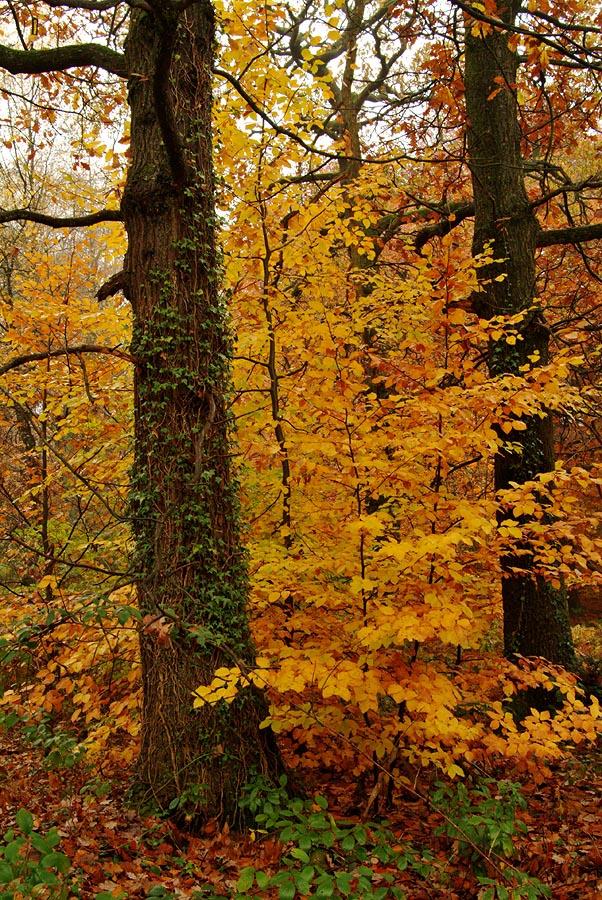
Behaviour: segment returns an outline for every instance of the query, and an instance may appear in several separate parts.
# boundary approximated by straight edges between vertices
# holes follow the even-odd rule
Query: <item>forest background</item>
[[[377,2],[218,3],[214,61],[209,3],[15,2],[2,3],[4,124],[2,161],[1,312],[2,724],[22,759],[31,751],[58,793],[82,799],[82,818],[103,831],[103,803],[136,772],[131,805],[146,815],[153,805],[176,819],[167,836],[204,828],[184,873],[164,847],[154,881],[139,828],[135,850],[106,865],[90,859],[65,811],[45,811],[40,797],[27,805],[64,839],[59,853],[22,809],[5,846],[1,880],[26,897],[30,882],[49,895],[200,896],[393,896],[410,879],[410,896],[454,896],[539,896],[551,853],[543,845],[523,874],[512,867],[523,793],[559,786],[599,733],[600,433],[599,119],[602,15],[585,3],[494,4]],[[399,835],[411,804],[430,825],[411,851]],[[132,173],[159,187],[171,200],[140,201]],[[138,245],[167,211],[181,231]],[[227,827],[255,817],[254,842],[232,842]],[[213,85],[213,195],[207,93]],[[386,814],[395,832],[357,823]],[[239,500],[248,560],[241,554],[236,521]],[[575,897],[596,888],[580,869]]]

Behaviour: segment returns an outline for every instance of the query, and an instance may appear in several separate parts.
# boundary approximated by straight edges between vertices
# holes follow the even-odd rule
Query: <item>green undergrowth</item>
[[[38,896],[54,900],[66,900],[73,895],[71,885],[67,883],[67,876],[71,868],[71,863],[68,857],[57,849],[60,842],[60,836],[54,827],[44,834],[34,829],[34,821],[32,816],[26,809],[20,809],[15,815],[15,826],[5,833],[0,848],[0,900],[13,900],[17,897],[29,898]]]
[[[240,872],[235,894],[218,895],[207,885],[194,895],[199,900],[249,900],[267,896],[287,900],[306,898],[350,898],[354,900],[394,900],[407,896],[401,885],[403,872],[411,873],[412,879],[437,884],[444,893],[449,884],[450,870],[430,851],[400,840],[386,822],[361,823],[333,818],[324,797],[318,795],[311,800],[291,799],[286,790],[286,780],[283,776],[278,787],[270,786],[260,779],[249,786],[243,802],[256,824],[256,837],[275,836],[285,847],[278,870],[272,874],[250,865]],[[483,900],[532,900],[549,895],[549,889],[539,881],[515,869],[509,862],[515,855],[514,839],[525,829],[516,814],[526,805],[518,784],[485,779],[468,790],[462,783],[451,785],[437,784],[431,799],[432,805],[444,813],[444,823],[436,832],[449,840],[448,862],[454,866],[468,866],[475,878],[479,897]]]
[[[512,781],[483,778],[469,786],[462,782],[437,784],[431,796],[431,802],[444,816],[444,822],[434,833],[446,836],[451,842],[450,862],[459,859],[469,864],[481,889],[479,896],[482,900],[517,900],[522,897],[528,900],[550,896],[549,888],[540,881],[505,863],[516,856],[515,839],[527,831],[526,825],[518,817],[518,811],[526,809],[527,805],[519,784]],[[492,869],[498,877],[490,877]]]
[[[259,834],[274,834],[287,848],[282,858],[279,871],[273,876],[249,866],[241,872],[237,886],[239,900],[261,896],[263,891],[276,890],[281,900],[307,896],[322,897],[361,897],[371,900],[404,897],[403,891],[396,885],[397,873],[411,868],[418,877],[424,878],[429,875],[433,857],[428,851],[420,852],[409,845],[400,845],[392,832],[384,824],[373,822],[364,824],[335,819],[329,811],[326,799],[318,794],[313,800],[289,799],[286,790],[286,780],[283,775],[277,788],[269,787],[260,780],[249,788],[243,802],[254,818]]]
[[[70,769],[74,767],[85,758],[85,752],[83,747],[78,741],[76,736],[58,725],[56,720],[51,714],[45,714],[38,718],[20,716],[13,711],[6,711],[0,710],[0,728],[9,731],[14,728],[18,730],[21,737],[32,747],[39,751],[42,755],[44,768],[53,770]]]
[[[484,778],[471,783],[437,783],[429,797],[438,854],[401,839],[387,821],[361,822],[334,817],[322,795],[309,799],[291,798],[284,775],[276,786],[258,777],[246,788],[241,805],[253,823],[252,834],[261,860],[261,841],[275,838],[283,849],[276,869],[250,865],[240,869],[235,886],[225,895],[207,882],[195,885],[190,900],[253,900],[270,897],[279,900],[304,900],[310,898],[349,898],[353,900],[404,900],[421,883],[441,896],[453,891],[453,879],[462,872],[473,879],[474,895],[482,900],[534,900],[551,895],[545,884],[515,868],[517,841],[526,829],[518,814],[527,806],[518,783]],[[60,851],[60,835],[55,827],[45,833],[34,829],[33,815],[21,808],[0,846],[0,900],[25,897],[42,897],[46,900],[65,900],[80,896],[81,880],[68,857]],[[161,869],[154,870],[159,881],[148,890],[147,898],[177,899],[161,882]],[[196,864],[182,856],[176,861],[180,869],[196,873]],[[127,894],[100,892],[93,900],[114,900]]]

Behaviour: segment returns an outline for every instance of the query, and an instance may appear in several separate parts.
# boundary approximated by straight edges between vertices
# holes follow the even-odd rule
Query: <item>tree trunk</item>
[[[128,239],[124,278],[134,317],[132,351],[137,361],[135,381],[135,459],[132,478],[132,513],[139,577],[140,633],[143,680],[142,741],[137,775],[144,794],[165,808],[176,807],[187,816],[236,820],[241,787],[257,772],[272,776],[281,770],[271,731],[258,728],[267,711],[260,692],[244,688],[233,703],[193,709],[193,689],[212,680],[217,666],[253,666],[254,650],[247,619],[247,560],[240,541],[236,484],[231,472],[226,397],[230,375],[230,345],[226,308],[218,293],[219,267],[216,254],[211,131],[211,71],[214,36],[213,11],[209,0],[202,0],[177,13],[154,0],[152,13],[133,8],[126,47],[131,115],[131,163],[122,204]]]
[[[534,364],[528,358],[537,351],[540,365],[547,363],[549,336],[541,310],[533,306],[535,285],[535,251],[539,226],[525,190],[516,89],[518,57],[508,44],[508,33],[500,30],[483,35],[472,33],[473,20],[467,19],[465,49],[465,91],[468,122],[467,135],[475,208],[473,252],[478,255],[490,241],[496,262],[479,270],[479,277],[483,292],[476,297],[475,310],[483,318],[527,312],[518,329],[519,340],[512,345],[503,340],[491,342],[489,367],[491,376],[521,375],[521,366]],[[519,654],[541,656],[568,667],[574,667],[574,656],[565,591],[556,589],[531,571],[529,555],[520,555],[503,558],[504,653],[509,657]],[[552,418],[535,416],[522,419],[526,430],[513,430],[505,439],[520,446],[518,451],[500,450],[495,457],[495,486],[498,491],[508,488],[511,482],[523,483],[555,468]],[[517,4],[504,8],[500,3],[499,15],[510,24],[514,21]],[[492,280],[501,275],[506,276],[500,281]]]

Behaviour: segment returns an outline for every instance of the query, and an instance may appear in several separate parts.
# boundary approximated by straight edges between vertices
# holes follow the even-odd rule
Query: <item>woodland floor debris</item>
[[[39,752],[20,741],[17,731],[0,734],[0,828],[3,835],[14,823],[16,811],[23,806],[31,812],[40,832],[56,825],[61,835],[61,850],[70,858],[83,900],[92,900],[100,891],[120,898],[144,898],[161,885],[167,897],[190,898],[203,886],[212,886],[217,895],[235,899],[238,874],[246,865],[275,872],[284,848],[272,837],[261,838],[252,832],[242,835],[218,829],[210,823],[201,836],[191,836],[157,817],[143,817],[134,812],[124,799],[128,783],[104,782],[80,764],[63,771],[48,771]],[[592,750],[568,760],[554,770],[553,777],[543,785],[523,784],[522,789],[528,803],[528,810],[520,815],[529,830],[520,839],[515,866],[549,884],[554,900],[592,900],[602,893],[602,757]],[[409,872],[400,874],[399,885],[411,900],[444,897],[454,900],[477,897],[478,887],[465,862],[451,861],[450,840],[433,835],[441,819],[421,802],[400,801],[388,814],[389,825],[402,842],[411,842],[415,847],[431,849],[439,869],[450,880],[445,887],[418,878]],[[353,784],[346,782],[321,784],[317,778],[313,788],[328,797],[330,810],[347,818],[353,802]]]

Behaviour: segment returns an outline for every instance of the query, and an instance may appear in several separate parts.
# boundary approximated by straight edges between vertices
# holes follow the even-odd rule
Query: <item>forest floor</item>
[[[282,870],[282,859],[291,850],[274,835],[257,830],[238,833],[208,823],[201,834],[191,835],[163,817],[138,814],[128,801],[129,782],[126,769],[121,776],[98,773],[83,761],[69,767],[51,766],[42,749],[32,745],[18,726],[8,731],[0,729],[0,900],[29,900],[34,896],[64,900],[125,900],[143,898],[218,900],[250,896],[236,891],[240,873],[251,867],[270,876]],[[511,861],[514,867],[548,886],[553,900],[591,900],[602,897],[602,752],[580,748],[552,767],[552,774],[541,784],[508,770],[496,772],[498,778],[518,782],[527,807],[516,814],[525,825],[512,838],[515,851]],[[444,818],[425,800],[409,793],[393,797],[383,815],[395,848],[411,847],[432,855],[429,871],[421,875],[409,866],[404,872],[395,867],[395,884],[409,900],[465,900],[480,897],[474,863],[461,854],[462,844],[443,832]],[[42,835],[56,827],[61,842],[57,848],[71,860],[71,868],[61,880],[64,892],[8,891],[2,868],[8,858],[6,831],[14,828],[20,808],[30,811],[36,832]],[[306,796],[322,795],[337,822],[359,823],[373,797],[370,784],[361,789],[355,780],[345,774],[312,770],[306,777]],[[587,594],[573,612],[574,638],[582,659],[589,660],[599,680],[601,652],[600,596]],[[377,891],[391,868],[372,857],[368,860],[373,890]],[[340,853],[322,853],[321,868],[335,870],[341,862]],[[255,888],[250,895],[271,900],[278,892]],[[365,900],[365,893],[352,888],[346,895],[352,900]],[[432,785],[422,779],[418,791],[426,798]],[[484,874],[496,878],[495,868],[485,862]],[[295,894],[295,898],[331,895],[312,892]],[[33,862],[40,857],[28,842]]]
[[[205,886],[195,897],[237,897],[236,883],[241,870],[250,865],[269,873],[276,871],[284,848],[274,837],[219,831],[210,823],[203,834],[192,837],[159,817],[141,817],[126,804],[127,784],[95,778],[81,763],[67,770],[48,770],[39,751],[22,742],[16,731],[0,734],[0,829],[2,834],[14,824],[16,811],[24,806],[33,814],[36,830],[42,833],[55,825],[61,836],[60,848],[73,863],[68,877],[78,883],[78,893],[66,892],[63,897],[95,898],[99,893],[117,898],[171,897],[188,898]],[[573,900],[602,897],[602,757],[590,751],[569,759],[555,769],[552,779],[539,786],[526,782],[521,786],[529,807],[519,814],[528,829],[518,838],[515,865],[549,885],[554,899]],[[422,878],[408,871],[397,874],[396,883],[410,900],[436,897],[459,898],[477,897],[479,891],[469,865],[455,856],[453,841],[435,834],[442,819],[422,802],[399,800],[387,814],[389,826],[401,843],[411,841],[414,846],[432,850],[440,878]],[[330,811],[349,817],[355,785],[315,783],[312,787],[328,798]],[[270,890],[253,896],[274,896]],[[350,894],[360,900],[362,894]]]

